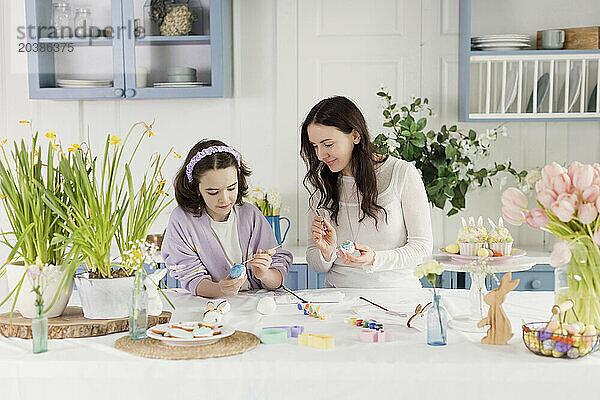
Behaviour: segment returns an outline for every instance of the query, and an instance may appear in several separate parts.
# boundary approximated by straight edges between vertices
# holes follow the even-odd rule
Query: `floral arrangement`
[[[122,260],[128,260],[127,252],[140,240],[145,238],[148,230],[159,214],[171,203],[165,191],[165,181],[161,173],[165,161],[170,154],[178,155],[171,150],[164,156],[156,154],[151,156],[149,166],[139,187],[135,188],[130,168],[139,147],[144,137],[154,137],[153,124],[138,122],[131,127],[124,139],[108,134],[106,140],[102,157],[98,157],[87,145],[74,144],[69,149],[68,153],[64,153],[57,167],[59,173],[65,177],[64,188],[65,200],[46,190],[44,201],[56,214],[64,231],[54,236],[54,241],[70,248],[72,255],[69,271],[72,277],[76,268],[83,262],[91,277],[96,278],[108,278],[133,275],[137,267],[126,262],[119,264],[109,255],[114,238],[118,247]],[[130,153],[126,154],[126,143],[137,128],[142,128],[138,139]]]
[[[433,289],[434,295],[434,299],[437,295],[436,288],[438,286],[439,276],[441,276],[444,270],[443,266],[435,260],[430,260],[426,262],[419,265],[415,268],[414,275],[420,279],[424,277],[429,281]],[[441,332],[443,342],[445,342],[445,331],[442,327],[442,323],[441,314],[438,304],[436,303],[435,307],[437,310]]]
[[[398,107],[387,92],[381,91],[376,94],[385,100],[383,114],[386,120],[382,125],[390,131],[378,135],[373,142],[376,149],[380,154],[387,154],[413,163],[421,172],[429,201],[437,208],[444,209],[448,200],[452,208],[446,214],[450,216],[465,208],[466,194],[470,188],[483,186],[487,184],[492,185],[492,178],[500,173],[508,173],[519,180],[526,175],[527,171],[518,171],[513,168],[511,162],[499,163],[495,162],[488,167],[476,168],[475,162],[488,156],[492,142],[496,141],[499,134],[506,136],[505,126],[500,126],[495,129],[488,129],[484,136],[471,129],[467,132],[463,132],[455,125],[448,127],[444,124],[438,132],[429,129],[426,134],[427,116],[433,116],[433,111],[429,105],[428,99],[415,98],[410,105]]]
[[[250,189],[246,197],[249,202],[257,207],[264,216],[272,216],[279,215],[282,208],[282,205],[278,191],[274,189],[267,190],[262,187],[255,187]]]
[[[541,178],[535,182],[535,196],[538,206],[529,210],[527,197],[517,188],[508,188],[502,195],[502,214],[506,221],[517,226],[524,222],[532,228],[546,231],[561,239],[554,246],[551,256],[551,265],[556,266],[567,265],[568,292],[557,294],[557,302],[562,301],[565,296],[575,301],[574,311],[585,324],[590,323],[600,327],[600,264],[600,164],[589,165],[575,161],[566,168],[554,162],[541,168]]]

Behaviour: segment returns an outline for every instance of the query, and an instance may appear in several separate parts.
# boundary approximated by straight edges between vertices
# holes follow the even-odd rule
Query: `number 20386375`
[[[18,52],[22,53],[25,52],[29,53],[30,52],[73,52],[74,48],[73,43],[18,43]]]

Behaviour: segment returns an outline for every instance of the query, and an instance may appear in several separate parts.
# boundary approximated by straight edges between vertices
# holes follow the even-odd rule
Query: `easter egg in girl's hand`
[[[230,271],[230,277],[234,279],[239,278],[245,271],[245,266],[242,264],[237,264],[233,266]]]

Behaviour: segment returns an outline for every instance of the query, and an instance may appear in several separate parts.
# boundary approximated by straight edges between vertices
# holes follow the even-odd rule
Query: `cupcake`
[[[495,253],[501,254],[502,256],[511,254],[512,247],[513,243],[513,239],[508,229],[503,226],[503,222],[502,217],[500,217],[497,226],[491,219],[487,218],[492,228],[489,233],[487,239],[488,245],[491,250]]]
[[[487,230],[483,225],[483,220],[480,216],[476,225],[473,217],[469,217],[469,221],[468,225],[463,217],[462,220],[463,227],[459,231],[457,240],[461,255],[476,256],[478,250],[486,245],[487,234]]]

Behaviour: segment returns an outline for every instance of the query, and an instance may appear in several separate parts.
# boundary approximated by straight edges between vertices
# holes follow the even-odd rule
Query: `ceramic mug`
[[[565,30],[549,29],[551,30],[546,30],[542,31],[542,49],[562,49],[564,45],[565,39]]]

